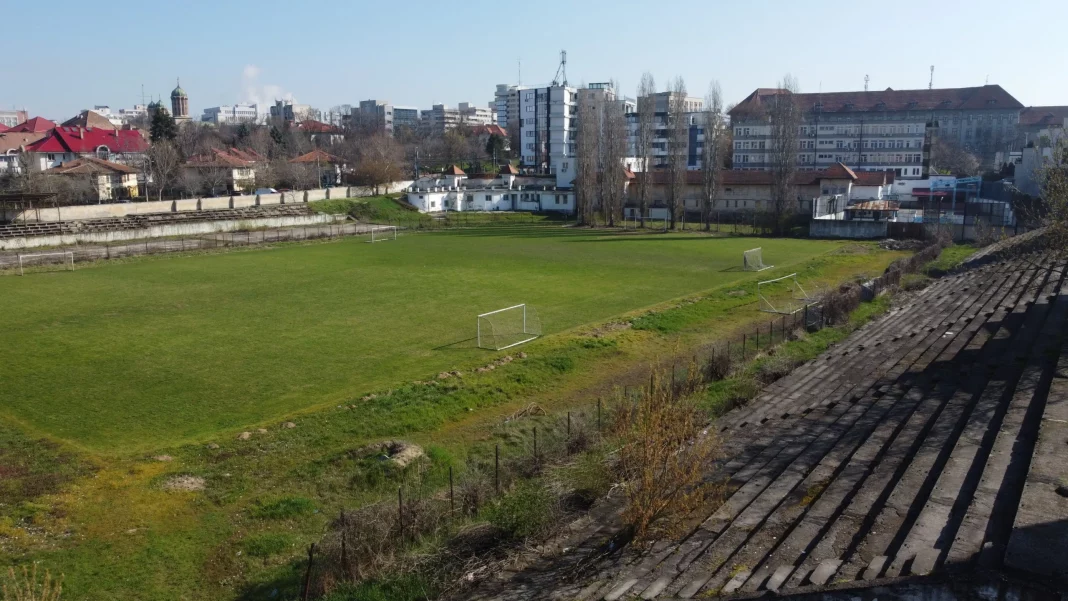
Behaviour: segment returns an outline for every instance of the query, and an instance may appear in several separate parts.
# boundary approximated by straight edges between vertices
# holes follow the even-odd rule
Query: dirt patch
[[[612,333],[629,329],[633,326],[631,322],[611,322],[595,328],[589,331],[587,334],[595,338],[601,338]]]
[[[164,490],[188,492],[204,490],[206,483],[204,478],[198,476],[186,475],[179,475],[171,478],[164,482],[162,486]]]
[[[879,245],[881,249],[895,251],[902,251],[919,250],[925,247],[926,243],[920,240],[903,240],[885,239]]]
[[[379,455],[380,459],[388,461],[392,463],[399,468],[404,468],[426,455],[420,446],[404,441],[396,440],[392,440],[366,446],[361,450],[366,453],[373,453]]]

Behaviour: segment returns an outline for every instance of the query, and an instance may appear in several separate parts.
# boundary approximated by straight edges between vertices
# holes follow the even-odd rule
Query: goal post
[[[374,226],[370,231],[371,237],[370,242],[372,243],[386,241],[395,241],[397,238],[397,226]]]
[[[743,267],[744,271],[761,271],[772,268],[774,265],[765,265],[762,260],[762,247],[754,248],[743,252]]]
[[[535,309],[525,303],[477,315],[477,347],[492,350],[502,350],[532,341],[542,335],[541,322]]]
[[[70,251],[63,252],[34,253],[26,254],[18,254],[18,269],[20,277],[25,275],[25,268],[29,267],[44,266],[59,266],[58,270],[67,271],[74,271],[74,253]]]
[[[797,274],[793,273],[785,276],[757,283],[757,290],[761,311],[773,313],[791,315],[802,309],[811,299],[807,293],[801,286],[797,278]],[[775,286],[781,282],[785,282],[785,287],[788,291],[788,298],[781,298],[785,295],[775,295],[773,291],[782,286]]]

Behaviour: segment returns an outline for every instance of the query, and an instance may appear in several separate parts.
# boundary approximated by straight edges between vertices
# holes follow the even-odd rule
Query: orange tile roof
[[[339,157],[330,154],[320,149],[319,148],[290,160],[289,163],[316,163],[316,162],[328,164],[343,164],[347,161]]]
[[[52,173],[64,175],[115,173],[126,174],[137,174],[137,170],[125,165],[93,157],[83,157],[62,164],[46,171]]]

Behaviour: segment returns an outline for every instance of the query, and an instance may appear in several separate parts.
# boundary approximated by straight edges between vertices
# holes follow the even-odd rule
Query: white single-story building
[[[421,212],[425,213],[455,211],[517,211],[575,213],[575,192],[570,189],[559,189],[549,186],[525,186],[517,184],[518,171],[513,166],[506,166],[497,176],[490,179],[471,179],[457,166],[453,166],[443,174],[417,179],[407,191],[407,201]]]

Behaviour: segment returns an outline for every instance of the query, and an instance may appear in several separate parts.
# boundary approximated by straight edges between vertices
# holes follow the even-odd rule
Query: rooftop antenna
[[[553,86],[561,85],[566,86],[568,85],[566,73],[567,54],[566,50],[561,50],[560,54],[561,58],[557,73],[552,82]]]
[[[935,69],[935,65],[931,65],[930,67],[930,71],[929,90],[933,89],[933,77]]]
[[[518,69],[518,76],[517,85],[521,87],[521,57],[517,59]]]
[[[989,85],[989,75],[987,75],[985,79],[984,85]]]
[[[868,93],[869,87],[869,83],[870,77],[866,74],[864,78],[864,91]]]

